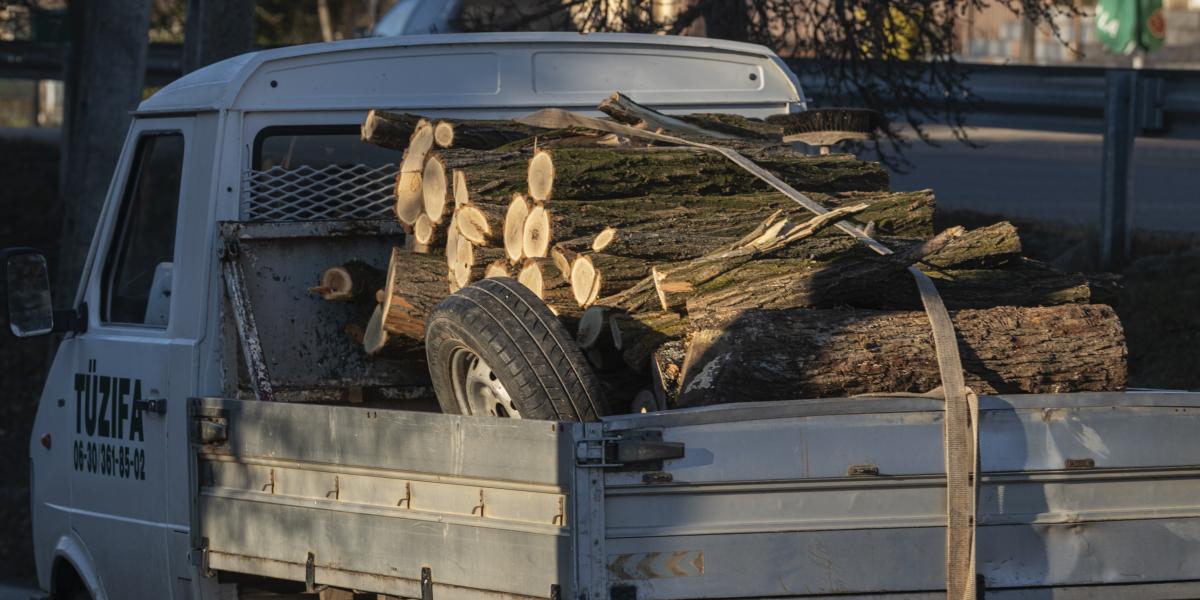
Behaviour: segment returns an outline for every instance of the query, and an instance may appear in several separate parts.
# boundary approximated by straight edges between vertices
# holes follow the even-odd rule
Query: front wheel
[[[545,304],[523,285],[509,278],[488,278],[455,292],[433,309],[426,323],[426,349],[433,386],[444,413],[562,421],[594,421],[608,412],[599,381],[569,333]]]

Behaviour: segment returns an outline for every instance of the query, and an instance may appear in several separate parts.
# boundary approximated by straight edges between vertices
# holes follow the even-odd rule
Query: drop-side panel
[[[607,434],[627,437],[643,430],[661,431],[662,440],[685,444],[685,458],[665,461],[660,471],[608,472],[605,479],[605,551],[609,584],[636,587],[638,598],[679,599],[935,593],[944,586],[945,496],[940,402],[917,399],[844,399],[734,405],[610,419]],[[984,474],[980,489],[977,570],[985,579],[988,596],[1002,590],[1016,597],[1035,588],[1046,598],[1086,589],[1091,597],[1159,597],[1144,586],[1163,585],[1175,590],[1183,582],[1200,580],[1200,435],[1200,394],[1132,394],[984,397],[981,418],[981,458]]]
[[[422,571],[426,567],[435,587],[450,597],[550,597],[552,584],[569,592],[573,575],[569,514],[574,461],[569,428],[546,422],[488,419],[350,407],[197,398],[192,405],[197,480],[195,546],[204,548],[208,569],[261,575],[418,598]]]

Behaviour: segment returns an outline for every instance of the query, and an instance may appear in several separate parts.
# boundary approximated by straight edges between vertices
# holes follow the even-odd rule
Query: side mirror
[[[48,334],[54,331],[54,317],[47,264],[44,256],[30,248],[10,248],[0,253],[3,260],[4,276],[4,296],[8,321],[11,332],[18,337],[30,337]]]

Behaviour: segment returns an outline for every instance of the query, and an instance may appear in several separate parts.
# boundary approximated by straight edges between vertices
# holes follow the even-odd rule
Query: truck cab
[[[553,423],[445,415],[420,398],[421,381],[394,381],[384,368],[342,345],[335,316],[304,292],[332,254],[383,257],[403,236],[389,213],[399,153],[360,142],[358,129],[369,109],[384,108],[435,117],[511,118],[550,106],[588,113],[615,89],[666,112],[730,112],[756,118],[806,109],[797,78],[765,47],[712,40],[635,35],[477,34],[370,39],[270,50],[239,56],[188,74],[142,103],[134,117],[70,312],[49,313],[44,259],[28,249],[8,251],[5,260],[10,326],[19,335],[65,332],[43,391],[30,443],[34,540],[40,587],[57,598],[243,598],[265,580],[273,590],[356,590],[409,598],[599,598],[928,597],[941,595],[945,489],[939,402],[921,398],[816,399],[615,416],[596,423]],[[980,573],[998,597],[1187,597],[1200,593],[1200,441],[1194,435],[1200,400],[1196,394],[1127,393],[983,398]],[[254,380],[268,371],[277,402],[264,402]],[[379,400],[357,404],[353,387],[378,388]],[[247,322],[263,361],[247,349]]]

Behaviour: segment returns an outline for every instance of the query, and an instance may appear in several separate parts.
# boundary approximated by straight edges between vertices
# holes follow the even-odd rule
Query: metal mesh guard
[[[242,201],[242,221],[302,221],[388,218],[393,214],[395,177],[399,167],[391,164],[373,168],[366,165],[333,165],[317,168],[306,165],[291,169],[275,166],[263,171],[247,170],[243,172]]]

